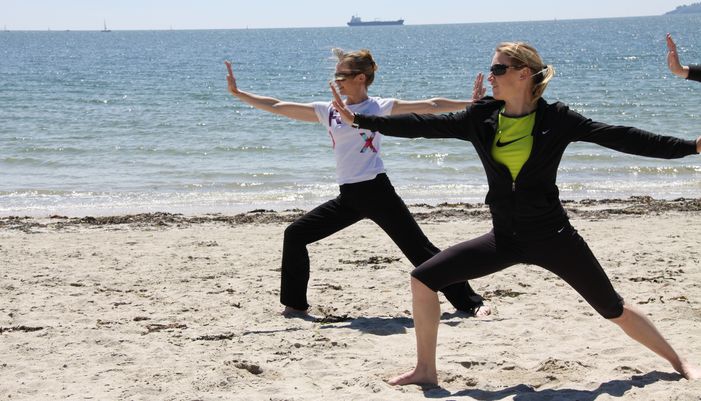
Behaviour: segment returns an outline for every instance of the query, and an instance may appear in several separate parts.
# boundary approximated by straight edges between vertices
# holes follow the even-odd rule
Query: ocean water
[[[550,101],[560,100],[594,120],[643,128],[658,133],[694,139],[701,134],[700,84],[675,78],[666,70],[664,33],[672,32],[681,50],[682,63],[701,63],[701,15],[611,19],[386,27],[241,30],[74,32],[0,32],[0,216],[97,215],[161,211],[191,214],[215,212],[234,213],[255,209],[310,208],[337,194],[331,141],[322,125],[293,121],[248,107],[226,92],[224,59],[232,60],[240,89],[291,101],[306,102],[331,99],[327,84],[334,69],[330,48],[371,49],[380,67],[369,95],[410,99],[437,97],[467,98],[474,74],[488,70],[495,45],[503,40],[523,40],[533,43],[557,72],[544,97]],[[564,156],[558,179],[563,199],[608,198],[647,195],[666,199],[701,196],[701,156],[669,161],[625,155],[594,145],[572,144]],[[389,176],[406,203],[482,202],[487,189],[485,175],[470,143],[451,140],[409,140],[384,137],[382,152]]]

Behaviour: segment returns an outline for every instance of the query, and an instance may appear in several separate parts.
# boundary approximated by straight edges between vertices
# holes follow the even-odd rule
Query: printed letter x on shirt
[[[362,138],[365,142],[365,143],[360,152],[360,153],[364,153],[369,149],[373,151],[371,152],[377,153],[377,149],[373,146],[373,141],[375,137],[375,132],[372,132],[369,138],[366,133],[359,133]]]

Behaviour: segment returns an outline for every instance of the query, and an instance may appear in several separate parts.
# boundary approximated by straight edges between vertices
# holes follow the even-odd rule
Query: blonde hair
[[[523,42],[502,42],[497,46],[496,51],[505,55],[510,58],[513,66],[518,68],[523,67],[528,67],[532,74],[531,76],[533,84],[532,94],[535,102],[542,96],[549,82],[555,76],[555,71],[553,65],[545,65],[537,51],[533,46]]]
[[[364,74],[366,77],[366,86],[369,86],[373,83],[375,72],[379,69],[370,51],[366,49],[362,49],[357,51],[346,52],[339,48],[333,48],[332,51],[333,55],[338,59],[338,63],[347,63],[349,67],[352,71]]]

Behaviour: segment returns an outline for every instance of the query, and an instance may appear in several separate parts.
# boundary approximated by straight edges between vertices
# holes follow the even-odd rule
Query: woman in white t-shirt
[[[386,232],[415,267],[440,252],[423,233],[401,198],[397,195],[386,174],[380,154],[382,134],[356,128],[344,123],[330,102],[293,103],[242,91],[238,88],[230,62],[226,61],[229,92],[242,101],[256,108],[297,120],[322,123],[328,130],[336,160],[337,181],[340,186],[340,195],[313,209],[288,226],[284,234],[280,300],[285,307],[283,314],[290,316],[305,316],[309,307],[306,294],[310,271],[310,263],[306,246],[333,234],[365,218],[371,219]],[[334,82],[349,108],[358,114],[387,115],[407,113],[440,113],[464,109],[471,102],[441,98],[413,101],[368,96],[368,87],[372,84],[377,66],[369,50],[350,52],[332,49],[338,60],[334,76]],[[441,290],[454,307],[473,316],[487,316],[491,311],[468,284],[468,282],[454,284]],[[484,94],[481,74],[475,82],[473,98],[481,98]]]

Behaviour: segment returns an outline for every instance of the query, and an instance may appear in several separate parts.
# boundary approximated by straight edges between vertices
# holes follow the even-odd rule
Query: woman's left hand
[[[484,75],[480,72],[475,79],[473,87],[472,96],[472,102],[478,101],[484,97],[486,93],[486,89],[483,83],[484,79]]]
[[[334,98],[332,102],[333,106],[338,111],[340,116],[344,122],[350,125],[354,119],[354,114],[347,106],[344,102],[337,90],[333,82],[330,82],[329,84]]]

